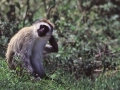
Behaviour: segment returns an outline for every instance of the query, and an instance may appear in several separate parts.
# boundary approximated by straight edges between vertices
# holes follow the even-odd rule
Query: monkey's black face
[[[41,37],[43,37],[47,35],[50,31],[49,27],[45,25],[40,25],[39,29],[37,29],[38,35]],[[52,31],[51,32],[52,34]]]

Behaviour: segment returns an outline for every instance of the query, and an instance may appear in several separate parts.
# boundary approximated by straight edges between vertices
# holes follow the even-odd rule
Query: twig
[[[56,7],[54,6],[50,6],[48,10],[47,9],[47,14],[46,15],[47,19],[49,19],[49,15],[51,10],[52,10],[52,8]]]
[[[45,11],[47,12],[46,4],[46,0],[42,0],[44,5]]]
[[[83,8],[80,2],[77,0],[77,5],[79,9],[79,11],[83,12]]]
[[[34,14],[45,4],[41,3],[41,5],[35,10],[34,10],[33,14]]]
[[[29,0],[27,0],[26,5],[27,3],[27,8],[25,17],[23,21],[23,27],[25,25],[25,21],[27,17],[27,15],[29,8]]]

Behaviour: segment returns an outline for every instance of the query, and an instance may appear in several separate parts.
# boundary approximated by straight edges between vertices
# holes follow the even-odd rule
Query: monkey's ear
[[[49,40],[50,45],[52,46],[55,52],[58,52],[58,45],[53,35],[52,34]]]

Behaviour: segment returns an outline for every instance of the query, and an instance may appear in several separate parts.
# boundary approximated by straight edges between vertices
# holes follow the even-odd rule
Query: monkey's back
[[[31,39],[32,41],[34,38],[34,36],[32,32],[33,31],[33,27],[32,26],[30,27],[26,27],[18,31],[19,32],[15,34],[11,39],[8,45],[6,55],[6,59],[8,64],[10,68],[12,68],[11,64],[12,66],[12,58],[14,54],[14,53],[18,53],[24,48],[22,47],[26,45],[26,48],[28,44],[31,44],[29,43]]]

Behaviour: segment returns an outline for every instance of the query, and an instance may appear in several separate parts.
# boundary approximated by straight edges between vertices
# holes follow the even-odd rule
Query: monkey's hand
[[[48,44],[47,43],[43,52],[43,54],[46,54],[54,52],[58,52],[58,45],[53,35],[52,35],[49,40],[50,45]]]
[[[47,43],[43,52],[44,55],[54,52],[55,52],[52,46],[48,44]]]

